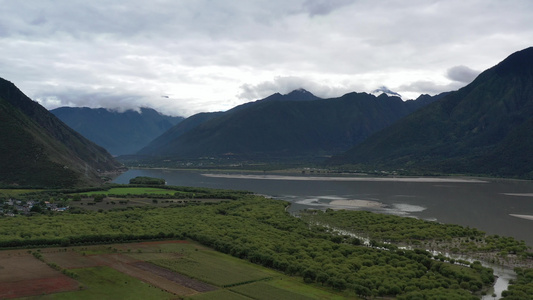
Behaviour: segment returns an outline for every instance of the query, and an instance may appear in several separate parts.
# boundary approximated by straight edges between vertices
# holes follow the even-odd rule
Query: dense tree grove
[[[532,255],[524,241],[518,241],[511,237],[502,237],[495,235],[487,236],[484,232],[474,228],[464,227],[458,225],[444,224],[412,218],[408,218],[391,215],[373,213],[366,211],[341,210],[336,211],[330,209],[325,212],[312,210],[301,213],[302,218],[308,222],[321,224],[348,231],[373,240],[396,243],[401,242],[417,245],[422,241],[435,241],[443,243],[454,241],[460,248],[447,249],[453,252],[481,252],[498,251],[502,254],[519,254],[525,257],[531,257]]]
[[[142,176],[138,176],[129,180],[129,183],[132,184],[152,185],[165,185],[166,183],[165,179],[160,178],[146,177]]]
[[[98,212],[69,213],[0,219],[0,247],[15,247],[109,243],[148,239],[187,238],[198,241],[219,251],[296,276],[301,276],[305,282],[321,285],[352,295],[364,297],[387,296],[396,296],[403,300],[432,295],[441,295],[457,299],[476,299],[472,295],[493,282],[492,271],[475,262],[468,267],[435,260],[428,252],[420,250],[378,249],[360,245],[356,239],[329,233],[321,226],[311,226],[299,218],[292,217],[285,210],[286,202],[241,193],[237,195],[238,200],[202,205],[198,204],[181,207],[156,208],[152,207],[136,208]]]
[[[533,269],[516,268],[515,271],[517,274],[517,279],[510,285],[508,290],[502,293],[503,299],[508,300],[533,300]]]

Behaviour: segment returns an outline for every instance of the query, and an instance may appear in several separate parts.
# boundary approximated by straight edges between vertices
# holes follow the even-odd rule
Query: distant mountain
[[[138,151],[160,135],[184,119],[183,117],[174,117],[163,115],[152,109],[148,108],[141,108],[140,111],[129,110],[122,112],[112,111],[102,108],[97,109],[68,107],[62,107],[50,111],[72,128],[90,140],[103,147],[108,150],[111,154],[116,155],[132,154]]]
[[[512,54],[502,62],[479,75],[471,84],[455,92],[451,92],[438,101],[410,115],[393,126],[383,130],[348,152],[331,160],[331,164],[356,164],[370,166],[377,168],[417,170],[423,172],[464,173],[533,178],[533,99],[533,47]]]
[[[286,95],[274,94],[264,99],[238,106],[224,113],[194,116],[182,122],[141,150],[138,154],[164,158],[168,157],[190,159],[208,156],[222,157],[227,156],[249,159],[266,160],[285,159],[316,158],[344,151],[363,140],[376,131],[389,125],[420,107],[421,102],[415,101],[403,102],[400,98],[383,95],[377,97],[364,93],[350,93],[338,98],[321,99],[304,90],[296,90]],[[184,125],[194,123],[195,125],[184,130]],[[199,118],[203,118],[201,122],[197,122]]]
[[[372,95],[378,96],[382,94],[386,94],[387,96],[396,97],[400,97],[401,99],[401,95],[398,93],[391,90],[384,86],[382,86],[378,88],[371,92]]]
[[[106,172],[115,172],[121,167],[106,150],[91,142],[70,128],[43,107],[26,96],[12,83],[0,78],[0,185],[11,185],[45,187],[65,187],[95,185],[101,183],[101,176]]]
[[[138,152],[141,154],[147,154],[156,151],[161,148],[166,147],[169,142],[178,139],[182,135],[190,131],[213,118],[220,116],[224,114],[223,112],[210,112],[206,113],[199,113],[188,118],[184,120],[161,135],[155,139],[147,145],[143,149]]]

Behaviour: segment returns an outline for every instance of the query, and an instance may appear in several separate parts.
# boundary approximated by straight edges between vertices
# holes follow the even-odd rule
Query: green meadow
[[[26,298],[29,299],[63,299],[67,300],[74,299],[86,300],[93,299],[137,299],[141,300],[160,299],[176,299],[175,295],[166,292],[156,287],[150,285],[140,280],[127,275],[109,267],[103,266],[75,269],[69,270],[77,276],[77,280],[81,283],[79,291],[58,293]]]
[[[23,194],[29,193],[42,191],[43,190],[29,189],[0,189],[0,197],[15,197],[19,196]]]
[[[200,251],[187,252],[182,258],[175,259],[152,260],[150,262],[165,268],[172,270],[217,286],[223,287],[235,285],[262,280],[270,279],[274,276],[279,274],[270,270],[261,268],[246,261],[242,260],[214,251]]]
[[[134,195],[152,194],[163,195],[173,195],[179,191],[168,189],[159,188],[151,187],[119,187],[115,188],[112,188],[108,190],[98,191],[93,191],[89,192],[81,193],[80,194],[91,196],[98,195],[129,195],[127,194]]]

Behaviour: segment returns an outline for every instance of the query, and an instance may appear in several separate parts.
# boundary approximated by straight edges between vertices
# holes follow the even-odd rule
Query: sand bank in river
[[[511,214],[509,215],[515,217],[529,220],[533,220],[533,215],[525,215],[515,214]]]
[[[335,200],[328,203],[332,206],[343,206],[347,207],[372,208],[381,208],[385,206],[384,204],[376,201],[364,200]]]
[[[387,182],[402,182],[435,183],[487,183],[487,181],[476,179],[452,177],[441,178],[437,177],[345,177],[323,176],[300,176],[278,175],[263,175],[241,174],[201,174],[202,176],[209,177],[222,178],[245,179],[268,180],[283,180],[306,181],[354,181]]]
[[[533,193],[502,193],[505,195],[511,196],[528,197],[533,197]]]

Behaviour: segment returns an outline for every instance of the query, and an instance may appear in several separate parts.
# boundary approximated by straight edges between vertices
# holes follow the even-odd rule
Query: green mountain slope
[[[131,110],[122,112],[112,111],[101,108],[97,109],[68,107],[62,107],[49,111],[69,126],[90,140],[103,147],[109,152],[114,155],[134,154],[149,143],[154,139],[184,119],[182,117],[174,117],[163,115],[152,109],[146,108],[141,108],[139,112]]]
[[[0,185],[36,186],[45,187],[66,187],[84,185],[95,185],[101,182],[100,178],[103,172],[117,171],[120,166],[104,149],[89,141],[67,126],[41,106],[27,97],[10,82],[0,78]]]
[[[198,122],[188,130],[178,130],[179,127],[188,123],[188,119],[179,124],[142,150],[137,154],[166,158],[170,157],[191,159],[208,156],[220,157],[230,155],[238,158],[258,160],[317,158],[341,152],[362,141],[372,133],[389,125],[418,108],[423,102],[413,101],[403,102],[400,98],[383,95],[377,97],[364,93],[350,93],[338,98],[328,99],[321,99],[304,90],[298,90],[286,95],[275,94],[265,99],[235,107],[227,112],[204,116],[205,120]]]
[[[165,147],[168,142],[178,138],[182,135],[192,130],[197,127],[203,123],[208,121],[213,118],[217,117],[223,114],[223,112],[211,112],[209,113],[199,113],[192,116],[184,120],[178,124],[168,130],[156,138],[143,148],[140,151],[140,153],[151,153],[156,150],[160,148]]]
[[[376,134],[363,143],[344,154],[331,160],[330,164],[360,164],[376,168],[417,170],[425,172],[463,173],[508,176],[532,177],[533,161],[530,157],[533,149],[533,76],[533,48],[529,48],[513,54],[496,66],[483,72],[471,84],[412,114],[396,124]]]

